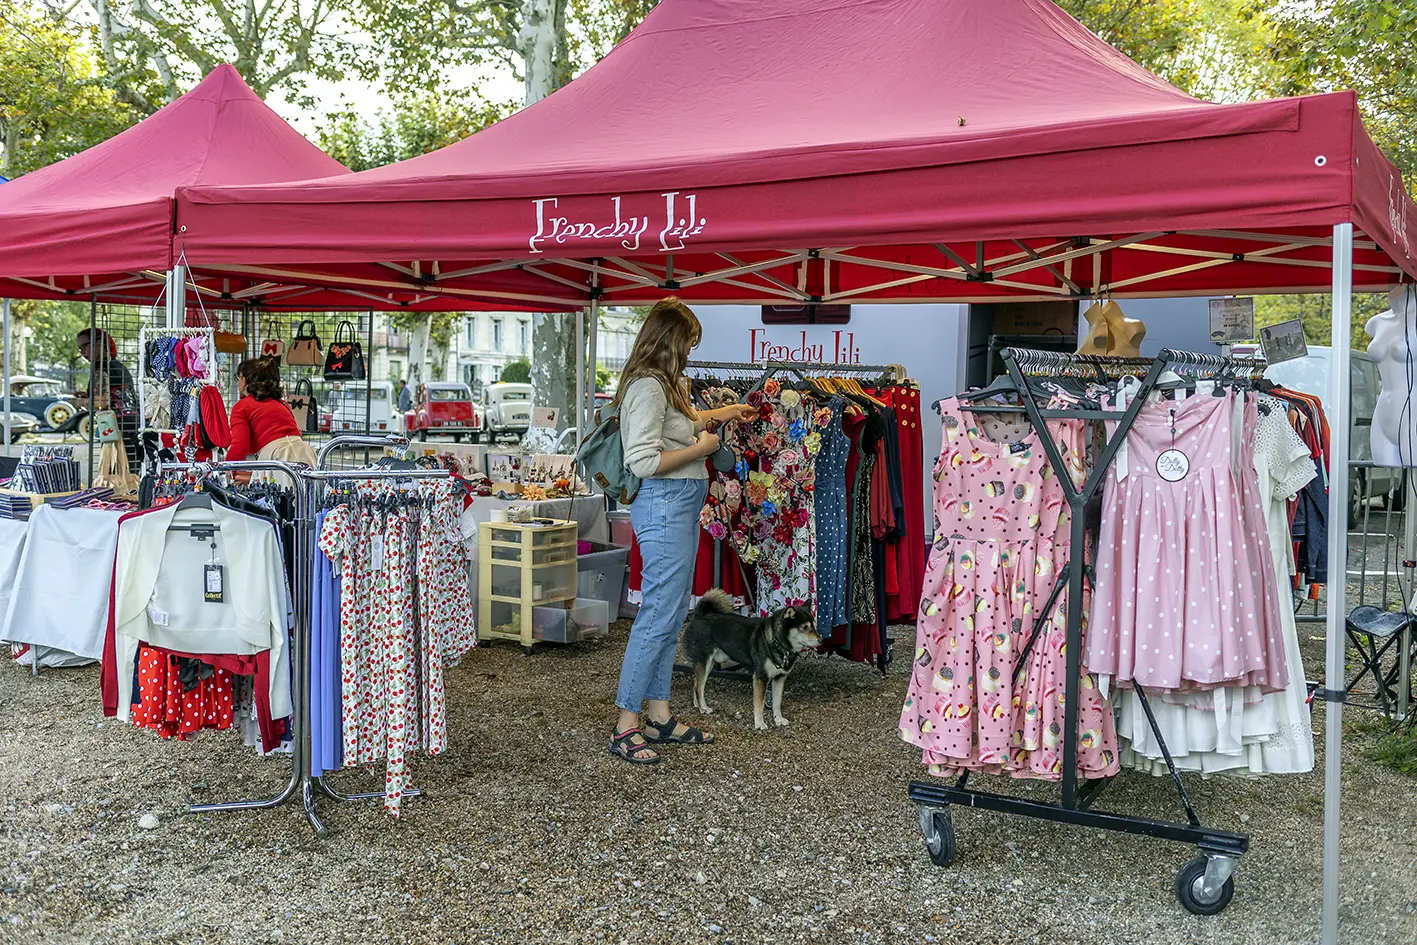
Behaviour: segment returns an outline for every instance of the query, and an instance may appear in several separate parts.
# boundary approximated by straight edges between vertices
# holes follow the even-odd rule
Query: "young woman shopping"
[[[315,465],[316,457],[312,448],[303,441],[300,430],[288,405],[284,402],[278,360],[274,358],[256,358],[241,362],[237,369],[239,400],[232,406],[230,418],[231,443],[226,455],[226,460],[235,461],[251,458]]]
[[[691,350],[701,339],[701,325],[691,309],[673,296],[657,303],[647,317],[624,368],[616,397],[626,466],[644,481],[630,509],[633,529],[643,556],[643,602],[632,629],[623,663],[616,703],[621,712],[608,747],[611,753],[633,764],[653,764],[660,760],[650,743],[708,744],[712,737],[673,718],[669,704],[672,671],[680,630],[688,611],[700,524],[699,517],[707,492],[706,458],[720,446],[719,436],[706,430],[707,423],[746,420],[758,412],[742,404],[699,413],[693,408],[684,372]]]

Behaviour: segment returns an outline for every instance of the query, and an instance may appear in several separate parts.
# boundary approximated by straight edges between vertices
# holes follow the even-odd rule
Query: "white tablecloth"
[[[0,518],[0,617],[7,613],[14,592],[20,561],[26,542],[29,524],[25,521]]]
[[[0,639],[54,648],[97,661],[102,655],[120,512],[85,509],[58,510],[42,504],[31,516],[23,550],[17,563],[10,598],[0,630]]]

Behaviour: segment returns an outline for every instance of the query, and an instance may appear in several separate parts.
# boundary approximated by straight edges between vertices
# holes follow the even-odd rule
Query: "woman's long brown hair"
[[[659,381],[665,389],[667,399],[672,406],[691,419],[697,419],[698,414],[694,408],[683,373],[689,359],[689,351],[698,344],[702,335],[700,322],[689,307],[676,297],[669,296],[655,304],[638,333],[633,349],[623,368],[615,399],[617,406],[631,384],[638,379],[648,377]]]

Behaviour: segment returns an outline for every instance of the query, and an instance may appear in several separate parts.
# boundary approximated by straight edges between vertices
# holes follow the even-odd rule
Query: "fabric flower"
[[[701,511],[700,516],[700,522],[701,526],[707,528],[711,522],[715,521],[715,512],[713,508],[709,506],[705,506]]]
[[[727,529],[722,522],[714,521],[707,528],[708,535],[715,540],[723,540],[727,534]]]
[[[771,523],[764,520],[758,522],[754,525],[752,535],[755,540],[761,542],[771,535],[773,531]]]
[[[748,474],[748,466],[744,459],[739,459],[735,464],[734,471],[739,480],[742,480],[746,478]]]
[[[749,502],[755,506],[760,506],[767,498],[767,487],[760,482],[750,482],[747,487],[747,497]]]
[[[820,433],[813,432],[807,435],[804,439],[804,447],[809,455],[814,455],[818,453],[821,447],[822,438]]]
[[[762,393],[767,397],[776,397],[781,390],[781,385],[775,378],[770,378],[763,384]]]
[[[735,492],[727,496],[725,503],[730,512],[736,512],[741,508],[742,498],[740,493]]]
[[[789,436],[793,442],[799,442],[804,439],[808,432],[806,425],[799,419],[792,422],[788,430]]]
[[[725,485],[725,489],[726,499],[731,500],[737,498],[741,498],[742,486],[740,482],[730,480]]]
[[[800,406],[802,402],[802,397],[800,393],[794,390],[788,389],[781,392],[780,401],[784,407],[791,409]]]
[[[779,461],[783,467],[788,468],[798,466],[802,461],[802,455],[796,450],[789,449],[782,452],[779,457]]]
[[[782,447],[782,441],[780,436],[774,432],[769,432],[763,435],[762,444],[765,451],[771,453],[775,453]]]
[[[709,488],[709,495],[716,501],[722,502],[726,496],[725,485],[720,481],[714,481]]]
[[[781,429],[786,429],[789,424],[789,417],[784,413],[778,412],[765,419],[769,419],[774,427]]]
[[[771,499],[764,501],[761,505],[761,510],[763,515],[767,518],[773,518],[777,513],[777,508],[775,503]]]
[[[765,402],[762,391],[753,391],[748,394],[746,400],[747,404],[755,408],[762,408]]]
[[[830,424],[832,417],[832,412],[830,408],[822,407],[817,409],[813,417],[814,425],[820,428],[825,428]]]

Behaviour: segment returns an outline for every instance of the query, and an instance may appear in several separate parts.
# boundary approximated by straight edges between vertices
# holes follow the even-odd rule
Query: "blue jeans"
[[[645,700],[668,700],[679,635],[689,607],[700,529],[699,516],[708,492],[706,479],[645,479],[635,500],[630,506],[631,522],[642,556],[642,603],[631,632],[622,667],[616,703],[623,710],[639,713]]]

